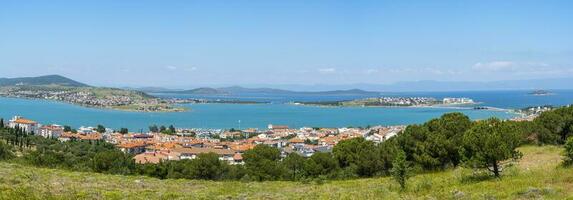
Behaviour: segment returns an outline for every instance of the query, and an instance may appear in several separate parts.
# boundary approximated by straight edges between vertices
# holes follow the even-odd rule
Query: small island
[[[538,96],[545,96],[551,95],[555,94],[551,92],[546,90],[535,90],[533,91],[528,93],[529,95]]]

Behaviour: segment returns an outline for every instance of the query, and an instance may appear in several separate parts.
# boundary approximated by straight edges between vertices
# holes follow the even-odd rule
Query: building
[[[84,126],[80,127],[77,131],[78,133],[83,134],[91,134],[96,132],[94,127],[85,127]]]
[[[22,129],[27,133],[37,133],[39,124],[37,122],[27,119],[24,118],[20,116],[14,116],[12,120],[9,121],[9,125],[7,125],[11,128],[15,128],[18,127]]]
[[[122,143],[116,146],[122,151],[122,152],[132,154],[140,154],[145,152],[146,150],[147,144],[144,142],[125,142],[127,143]]]
[[[278,131],[283,130],[288,130],[289,128],[288,126],[284,125],[277,125],[269,124],[268,127],[269,130],[277,131],[278,129]]]
[[[444,98],[443,100],[443,104],[473,104],[475,103],[472,99],[468,98]]]
[[[218,155],[220,160],[225,161],[226,161],[231,164],[234,164],[235,160],[235,151],[234,151],[230,149],[226,149],[204,148],[177,148],[172,151],[174,151],[180,153],[180,159],[195,159],[199,154],[210,153],[214,153]]]
[[[39,128],[39,130],[38,134],[43,137],[48,138],[58,138],[63,134],[64,130],[62,126],[53,124],[54,125],[46,125]]]

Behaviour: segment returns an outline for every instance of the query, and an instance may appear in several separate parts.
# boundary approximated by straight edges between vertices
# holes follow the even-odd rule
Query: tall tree
[[[393,161],[392,166],[393,166],[391,170],[392,177],[398,182],[403,191],[406,187],[406,183],[407,179],[411,176],[411,173],[412,169],[409,162],[406,159],[406,155],[404,151],[399,151]]]
[[[290,153],[282,162],[283,166],[285,167],[288,172],[286,175],[287,179],[292,180],[296,180],[300,178],[304,172],[303,166],[304,167],[305,160],[303,157],[296,153]]]
[[[495,118],[481,121],[478,122],[464,134],[462,154],[466,166],[477,168],[485,168],[492,172],[496,177],[500,177],[501,167],[499,162],[509,159],[516,159],[520,158],[522,154],[515,149],[520,145],[521,140],[517,128],[514,123],[507,123]]]

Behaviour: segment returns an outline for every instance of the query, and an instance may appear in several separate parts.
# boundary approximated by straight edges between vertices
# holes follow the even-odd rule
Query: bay
[[[275,124],[286,125],[296,128],[305,126],[312,127],[335,127],[381,125],[403,125],[421,123],[449,112],[461,112],[473,119],[482,119],[491,117],[508,118],[516,115],[501,111],[448,108],[398,108],[376,107],[329,107],[297,106],[285,102],[296,101],[339,100],[360,98],[366,96],[318,96],[298,95],[285,96],[252,94],[240,96],[192,96],[196,98],[250,100],[268,101],[272,103],[266,104],[192,104],[180,105],[190,108],[190,111],[177,113],[155,113],[133,112],[89,108],[52,101],[8,98],[0,98],[0,117],[7,119],[15,115],[20,115],[37,121],[44,124],[54,123],[73,127],[103,125],[115,129],[125,127],[133,131],[146,131],[148,126],[153,124],[162,125],[172,125],[183,128],[266,128],[268,124]],[[468,97],[484,103],[480,105],[502,108],[520,108],[530,106],[547,105],[566,105],[573,102],[573,91],[556,91],[556,95],[542,96],[533,96],[524,91],[484,91],[482,92],[429,92],[407,93],[383,93],[379,96],[421,96],[441,98],[446,97]],[[177,97],[190,97],[188,94]]]

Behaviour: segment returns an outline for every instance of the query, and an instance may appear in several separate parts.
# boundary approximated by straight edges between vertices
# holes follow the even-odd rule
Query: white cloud
[[[175,70],[178,68],[175,66],[166,66],[165,68],[169,70]]]
[[[379,70],[377,69],[368,69],[364,71],[366,74],[374,74],[379,72]]]
[[[320,68],[322,69],[318,69],[318,72],[326,74],[327,73],[335,73],[336,71],[336,69],[334,68]]]
[[[189,68],[185,68],[184,71],[189,71],[187,72],[194,71],[195,71],[199,68],[195,67],[191,67]]]
[[[479,62],[473,65],[472,69],[479,71],[509,71],[516,70],[517,68],[517,63],[512,61],[494,61],[490,62]]]

